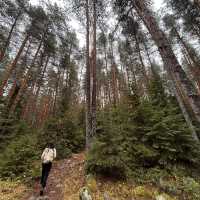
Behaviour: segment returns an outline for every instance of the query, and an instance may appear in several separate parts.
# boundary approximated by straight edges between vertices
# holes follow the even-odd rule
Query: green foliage
[[[136,176],[140,173],[138,170],[148,169],[156,167],[170,170],[168,167],[177,163],[188,164],[195,166],[199,161],[200,150],[198,145],[194,140],[191,133],[186,124],[179,108],[165,95],[161,79],[160,81],[159,76],[155,76],[151,83],[150,94],[150,99],[141,101],[136,104],[129,102],[132,100],[136,101],[137,98],[129,98],[128,101],[124,101],[116,108],[102,111],[98,117],[98,133],[92,146],[87,158],[87,163],[86,170],[90,173],[97,173],[109,175],[116,175],[119,177],[127,177]]]
[[[6,177],[12,178],[23,177],[27,177],[32,176],[33,165],[33,161],[37,159],[39,156],[39,154],[37,146],[37,134],[31,133],[29,128],[27,126],[27,130],[23,129],[23,133],[20,134],[12,140],[10,142],[8,145],[0,155],[0,176],[1,178]]]
[[[54,118],[50,119],[44,128],[41,132],[39,137],[41,149],[45,148],[46,144],[50,142],[54,144],[57,150],[57,154],[59,159],[65,158],[69,156],[72,152],[78,152],[84,148],[85,140],[82,124],[82,113],[78,112],[74,110],[71,110],[66,113],[63,117],[56,119],[58,118]]]
[[[20,121],[13,118],[8,118],[4,116],[1,116],[0,121],[0,148],[1,152],[14,138],[19,137],[19,135],[22,135],[27,132],[28,127],[27,126],[24,122],[20,122]]]
[[[193,178],[183,175],[176,175],[176,174],[173,176],[165,176],[161,177],[157,185],[163,190],[168,193],[171,194],[175,195],[180,197],[180,199],[197,200],[200,198],[199,192],[200,186],[199,182],[198,182]]]

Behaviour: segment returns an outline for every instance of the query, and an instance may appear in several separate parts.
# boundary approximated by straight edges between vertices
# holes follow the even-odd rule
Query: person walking
[[[44,150],[41,157],[42,163],[42,170],[41,183],[40,181],[41,185],[40,196],[42,196],[44,192],[44,190],[46,186],[47,180],[52,167],[52,163],[53,161],[56,157],[56,150],[54,146],[55,145],[51,143],[49,144],[48,144],[46,148]]]

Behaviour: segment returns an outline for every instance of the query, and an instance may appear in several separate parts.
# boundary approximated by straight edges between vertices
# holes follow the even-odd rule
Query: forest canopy
[[[196,191],[200,188],[199,176],[200,152],[199,146],[200,134],[200,57],[199,53],[200,43],[200,2],[196,0],[166,0],[163,4],[152,0],[74,0],[58,2],[50,1],[0,0],[0,152],[0,179],[5,180],[9,179],[29,182],[39,176],[40,160],[40,154],[48,143],[54,143],[58,153],[58,160],[66,159],[75,153],[86,152],[85,169],[86,174],[90,174],[125,180],[133,180],[139,183],[150,182],[163,189],[160,180],[165,178],[171,181],[175,177],[179,177],[181,181],[175,183],[178,188],[188,176],[196,185],[187,190],[185,184],[182,189],[183,195],[175,191],[175,195],[181,199],[196,199],[200,198]],[[172,188],[165,188],[170,195]]]

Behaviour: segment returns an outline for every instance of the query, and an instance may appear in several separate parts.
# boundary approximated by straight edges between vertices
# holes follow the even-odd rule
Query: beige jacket
[[[56,149],[55,148],[53,149],[49,148],[45,148],[45,150],[43,152],[41,157],[42,163],[48,163],[53,161],[56,157]]]

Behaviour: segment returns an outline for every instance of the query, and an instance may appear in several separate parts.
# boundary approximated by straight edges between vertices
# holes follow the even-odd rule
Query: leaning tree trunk
[[[158,47],[159,51],[164,63],[166,69],[170,78],[173,82],[177,91],[180,88],[186,98],[181,100],[184,102],[184,105],[186,101],[190,107],[189,110],[191,110],[193,115],[198,122],[200,122],[200,96],[198,95],[196,90],[190,81],[187,77],[184,71],[178,61],[166,36],[162,30],[160,29],[156,20],[151,11],[147,7],[144,1],[138,0],[134,0],[133,3],[135,9],[140,17],[141,18],[148,29],[153,39]]]
[[[5,74],[1,83],[0,88],[0,96],[2,96],[4,91],[4,87],[5,87],[8,81],[8,80],[16,66],[19,59],[26,44],[29,38],[29,34],[27,34],[23,41],[19,50],[13,62],[6,68],[5,73]]]
[[[140,61],[142,74],[144,78],[145,82],[146,88],[149,88],[149,79],[147,75],[146,69],[142,56],[141,52],[140,45],[138,38],[136,34],[134,34],[134,38],[136,43],[136,48],[138,56]]]
[[[154,68],[150,55],[148,47],[145,41],[143,41],[143,46],[144,46],[147,57],[149,63],[151,68],[151,72],[153,75]]]
[[[15,19],[13,24],[12,25],[8,35],[7,39],[3,48],[0,55],[0,63],[2,61],[5,55],[6,51],[9,46],[10,42],[13,32],[13,31],[16,26],[18,20],[21,15],[21,12],[19,12]]]
[[[19,101],[20,101],[20,99],[23,94],[26,87],[27,87],[28,81],[30,77],[32,69],[34,65],[38,55],[43,42],[43,38],[40,42],[35,54],[29,69],[28,70],[27,74],[26,75],[22,80],[21,82],[19,91],[15,99],[13,105],[12,103],[11,107],[9,111],[9,114],[13,114]]]
[[[197,88],[199,96],[200,94],[200,72],[197,68],[196,66],[195,68],[191,60],[191,59],[188,55],[188,54],[184,48],[182,52],[184,57],[184,58],[187,63],[188,70],[190,71],[192,77],[190,78],[195,81]]]
[[[175,88],[173,82],[171,88],[172,90],[172,91],[175,95],[177,99],[177,101],[179,105],[184,117],[186,122],[187,122],[188,126],[190,129],[192,133],[193,138],[197,141],[199,141],[199,139],[195,129],[195,127],[194,127],[189,115],[187,110],[186,109],[185,105],[183,103],[181,96],[178,92],[181,92],[176,90],[178,89]]]
[[[47,67],[50,59],[50,56],[47,56],[47,58],[44,68],[42,72],[41,78],[39,80],[38,87],[34,96],[33,108],[32,109],[34,112],[32,117],[32,121],[31,123],[33,126],[36,121],[37,109],[38,111],[37,106],[37,105],[39,94],[41,89],[41,85],[45,74],[46,72]]]
[[[21,115],[21,119],[25,120],[30,119],[29,121],[31,121],[30,124],[31,124],[35,115],[36,104],[38,88],[35,95],[34,90],[37,84],[39,85],[38,87],[40,87],[41,84],[37,83],[42,79],[44,72],[45,74],[46,68],[46,62],[43,70],[42,68],[43,64],[45,57],[45,56],[42,52],[41,57],[40,64],[37,71],[38,71],[39,77],[39,78],[36,77],[32,84],[31,91],[27,98],[28,98],[26,105],[24,107],[23,111]],[[48,58],[47,56],[47,60],[48,62]],[[30,116],[31,114],[31,118]],[[42,70],[42,73],[41,71]]]

